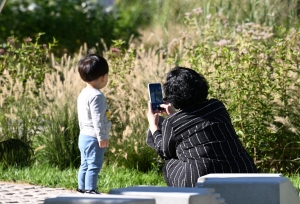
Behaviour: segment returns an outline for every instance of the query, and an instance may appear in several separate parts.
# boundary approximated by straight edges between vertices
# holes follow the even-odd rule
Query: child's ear
[[[102,82],[106,81],[105,80],[105,78],[107,74],[103,75],[100,77]]]
[[[102,75],[100,78],[101,82],[104,82],[105,76],[106,75]]]

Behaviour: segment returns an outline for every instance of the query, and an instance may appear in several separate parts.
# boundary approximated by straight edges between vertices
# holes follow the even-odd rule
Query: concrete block
[[[221,198],[220,194],[216,193],[214,189],[208,188],[183,188],[173,187],[151,186],[135,186],[131,187],[115,189],[110,190],[109,194],[131,195],[140,196],[145,196],[155,198],[156,204],[225,204],[224,198]]]
[[[44,204],[155,204],[155,199],[149,197],[135,196],[130,196],[112,195],[108,195],[102,194],[98,195],[78,194],[70,194],[66,195],[62,195],[52,198],[47,198],[44,200]]]
[[[197,182],[196,187],[201,188],[214,188],[216,192],[220,193],[225,200],[229,204],[299,204],[299,197],[298,193],[293,185],[289,179],[284,177],[280,174],[258,174],[254,173],[244,174],[238,174],[233,173],[229,174],[210,174],[200,177]]]

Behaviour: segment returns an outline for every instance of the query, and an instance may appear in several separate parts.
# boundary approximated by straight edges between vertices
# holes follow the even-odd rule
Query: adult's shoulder
[[[227,112],[227,110],[223,102],[217,99],[213,98],[212,98],[199,105],[197,110],[195,111],[199,111],[206,115],[207,114],[211,115],[220,114],[222,112]]]
[[[207,105],[215,107],[224,107],[225,109],[225,106],[223,102],[217,99],[213,98],[212,98],[208,100],[207,101]]]
[[[196,112],[202,112],[204,115],[206,112],[210,112],[211,110],[220,109],[225,109],[225,105],[220,100],[213,98],[209,99],[208,99],[194,106],[183,109],[181,110],[182,114],[190,114]]]
[[[176,117],[187,117],[191,119],[195,117],[210,118],[215,116],[227,111],[224,104],[220,100],[213,98],[212,98],[195,105],[195,106],[184,109],[183,109],[179,112],[178,113]]]
[[[173,114],[166,118],[165,123],[170,122],[175,122],[182,119],[192,119],[196,116],[199,117],[203,117],[207,118],[204,116],[210,117],[214,116],[216,114],[220,114],[220,112],[227,111],[225,106],[223,102],[217,99],[213,98],[212,98],[205,101],[194,106],[185,108]]]

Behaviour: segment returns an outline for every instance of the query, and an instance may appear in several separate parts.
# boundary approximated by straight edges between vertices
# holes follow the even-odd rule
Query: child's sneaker
[[[77,193],[81,194],[85,193],[85,191],[81,189],[76,189]]]
[[[86,190],[85,193],[88,194],[102,194],[96,190]]]

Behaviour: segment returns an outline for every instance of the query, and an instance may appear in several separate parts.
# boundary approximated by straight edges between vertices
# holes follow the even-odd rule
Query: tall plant
[[[7,166],[25,166],[30,165],[33,161],[34,157],[32,144],[33,138],[39,134],[40,121],[41,117],[37,113],[36,111],[27,111],[32,109],[32,107],[38,108],[37,100],[33,97],[24,95],[22,82],[19,82],[19,86],[15,83],[16,87],[7,86],[3,83],[0,95],[1,104],[0,105],[0,141],[1,145],[0,150],[0,161],[4,163]]]
[[[37,164],[49,164],[53,166],[59,167],[60,169],[73,168],[77,168],[80,163],[80,154],[78,146],[78,140],[79,130],[78,121],[77,117],[76,110],[69,108],[67,104],[59,107],[53,105],[51,113],[44,118],[43,129],[40,134],[35,140],[37,148],[36,149]]]
[[[0,121],[1,127],[0,131],[1,153],[0,160],[7,165],[22,166],[29,165],[32,163],[34,155],[33,152],[33,138],[39,134],[41,126],[42,117],[38,114],[41,109],[40,104],[40,100],[36,97],[39,91],[39,88],[43,82],[46,73],[51,71],[51,67],[47,66],[49,54],[52,44],[43,46],[38,43],[38,37],[33,43],[29,37],[23,42],[18,41],[16,38],[9,38],[6,45],[1,45],[0,50],[0,85]]]
[[[299,153],[294,149],[299,149],[299,130],[293,121],[299,116],[297,111],[292,108],[291,104],[295,104],[295,94],[298,90],[299,76],[298,64],[300,59],[294,54],[299,49],[296,42],[298,41],[297,34],[293,31],[283,39],[274,39],[270,28],[253,23],[249,23],[239,26],[234,33],[224,27],[218,16],[211,16],[210,21],[203,25],[198,22],[203,22],[201,15],[189,16],[188,21],[190,28],[194,29],[201,39],[200,42],[186,38],[177,40],[176,46],[169,46],[176,51],[169,56],[172,63],[185,64],[201,72],[207,77],[211,87],[210,96],[219,98],[225,103],[232,117],[234,125],[241,140],[262,172],[267,172],[271,170],[278,172],[292,172],[299,171]],[[213,32],[223,26],[224,37]]]
[[[138,73],[139,65],[142,73],[144,71],[143,64],[138,65],[138,53],[143,52],[142,50],[137,50],[133,44],[129,49],[122,49],[123,41],[114,41],[114,48],[109,51],[106,56],[110,65],[109,83],[107,87],[104,91],[108,101],[111,111],[111,115],[113,127],[111,133],[110,139],[111,145],[106,154],[108,163],[126,167],[129,168],[134,168],[143,171],[147,171],[156,166],[157,156],[145,143],[145,138],[147,131],[147,124],[144,115],[146,104],[146,99],[144,96],[146,90],[144,90],[145,81],[141,81],[142,77]]]

